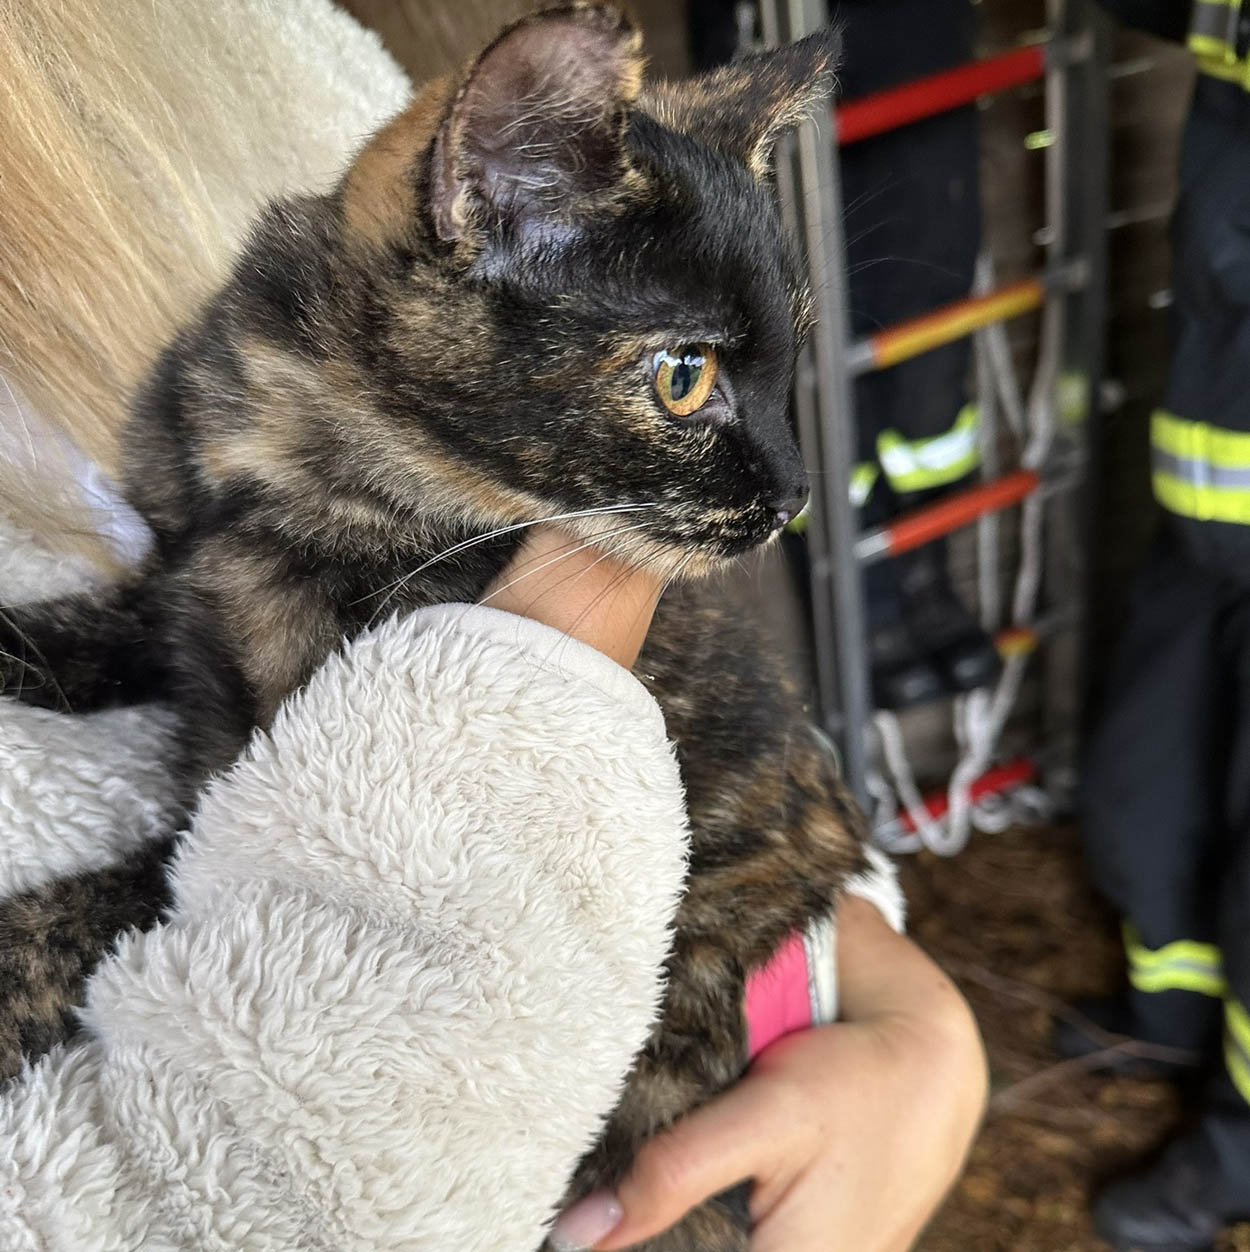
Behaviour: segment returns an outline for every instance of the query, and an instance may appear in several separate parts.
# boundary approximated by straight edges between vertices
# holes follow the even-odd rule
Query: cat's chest
[[[806,710],[767,636],[709,588],[694,586],[663,602],[635,671],[659,702],[680,763],[691,830],[690,868],[678,926],[688,936],[748,968],[768,955],[784,936],[827,912],[846,877],[860,868],[861,821],[837,779],[836,766],[812,732]]]

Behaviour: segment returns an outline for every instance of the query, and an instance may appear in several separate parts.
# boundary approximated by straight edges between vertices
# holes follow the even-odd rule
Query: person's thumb
[[[593,1192],[560,1216],[552,1228],[551,1242],[561,1252],[593,1247],[605,1251],[627,1247],[664,1231],[702,1201],[753,1176],[761,1160],[760,1115],[767,1116],[755,1084],[747,1082],[737,1086],[649,1140],[639,1151],[631,1168],[614,1193],[604,1190]]]

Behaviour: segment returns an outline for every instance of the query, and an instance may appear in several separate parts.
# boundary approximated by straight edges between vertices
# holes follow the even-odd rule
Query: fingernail
[[[623,1211],[613,1192],[604,1189],[592,1192],[558,1217],[548,1237],[555,1252],[584,1252],[609,1233],[622,1221]]]

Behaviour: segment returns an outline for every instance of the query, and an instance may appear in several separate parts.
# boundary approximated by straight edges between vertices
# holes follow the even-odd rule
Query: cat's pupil
[[[671,377],[670,390],[673,401],[678,402],[685,398],[697,385],[704,366],[704,357],[696,348],[686,348],[681,351],[679,362],[674,366]]]

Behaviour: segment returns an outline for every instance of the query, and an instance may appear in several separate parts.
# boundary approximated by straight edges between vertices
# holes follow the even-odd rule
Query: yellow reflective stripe
[[[1124,945],[1130,961],[1138,965],[1155,968],[1173,961],[1184,961],[1189,963],[1205,965],[1214,970],[1222,969],[1222,956],[1217,944],[1190,940],[1176,940],[1158,949],[1149,949],[1142,944],[1139,933],[1132,923],[1126,921],[1123,925],[1123,935]]]
[[[1237,32],[1242,0],[1199,0],[1194,6],[1187,46],[1195,54],[1199,70],[1219,79],[1235,83],[1250,91],[1250,58],[1239,57],[1237,49]]]
[[[862,507],[870,497],[880,473],[879,467],[871,462],[861,462],[854,467],[850,481],[849,492],[852,505],[856,507]]]
[[[1224,40],[1214,36],[1196,33],[1191,33],[1187,39],[1187,47],[1200,58],[1217,58],[1226,62],[1234,62],[1238,59],[1234,48]]]
[[[1250,489],[1199,487],[1161,471],[1156,471],[1152,478],[1155,497],[1162,506],[1178,515],[1204,521],[1218,521],[1246,525],[1250,525]]]
[[[1223,997],[1228,987],[1221,974],[1187,968],[1171,968],[1160,970],[1141,970],[1130,968],[1128,978],[1134,988],[1145,993],[1155,993],[1173,990],[1182,990],[1217,998]]]
[[[1224,1044],[1224,1059],[1228,1073],[1239,1094],[1246,1103],[1250,1105],[1250,1065],[1226,1034]]]
[[[1250,1016],[1239,1002],[1230,997],[1225,1000],[1225,1020],[1224,1059],[1230,1077],[1243,1099],[1250,1104]]]
[[[1179,515],[1196,519],[1250,525],[1250,433],[1185,419],[1164,411],[1155,411],[1151,423],[1151,441],[1155,454],[1153,482],[1155,496],[1164,507]]]
[[[1235,998],[1229,997],[1225,1000],[1225,1022],[1228,1029],[1240,1048],[1250,1059],[1250,1015],[1242,1005]]]
[[[1139,934],[1130,922],[1123,925],[1123,941],[1129,965],[1129,981],[1137,990],[1150,993],[1172,990],[1182,990],[1215,997],[1222,997],[1227,990],[1222,971],[1222,957],[1217,945],[1191,940],[1177,940],[1153,951],[1141,944]]]
[[[968,404],[963,407],[951,428],[942,434],[918,440],[906,440],[897,430],[885,430],[878,436],[878,456],[883,470],[892,487],[899,491],[915,491],[946,485],[963,477],[976,468],[980,461],[977,434],[979,411],[976,405]]]
[[[1198,68],[1201,72],[1226,82],[1230,82],[1250,92],[1250,60],[1230,61],[1213,58],[1200,57],[1197,62]]]
[[[1223,428],[1203,422],[1190,421],[1158,409],[1151,417],[1151,442],[1154,447],[1179,458],[1201,460],[1223,468],[1241,469],[1250,468],[1250,433]]]
[[[1250,92],[1250,58],[1238,58],[1233,48],[1224,41],[1203,35],[1189,35],[1188,46],[1195,54],[1198,70],[1223,81],[1235,83]]]

